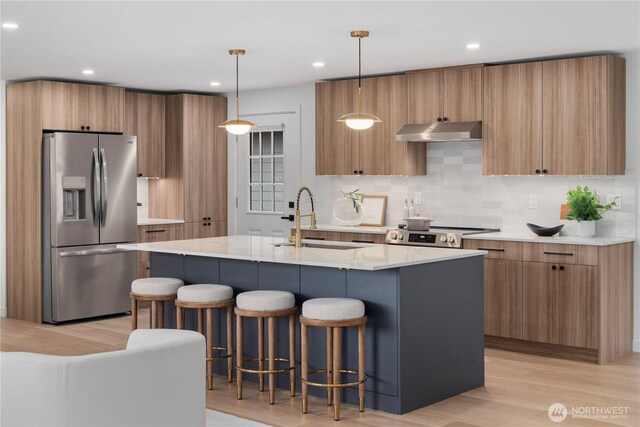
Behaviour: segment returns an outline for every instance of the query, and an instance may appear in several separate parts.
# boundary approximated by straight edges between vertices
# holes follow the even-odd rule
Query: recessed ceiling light
[[[19,25],[15,23],[7,22],[6,23],[2,23],[2,27],[6,29],[15,29],[19,28]]]
[[[323,62],[314,62],[312,65],[317,68],[320,68],[325,66],[325,63]]]
[[[94,70],[90,69],[86,69],[82,70],[82,72],[84,75],[92,75],[94,74]]]
[[[220,86],[220,82],[214,81],[213,80],[210,84],[210,85],[215,87]]]
[[[480,45],[479,43],[470,43],[466,45],[466,48],[469,49],[474,50],[472,49],[477,49],[481,46]]]

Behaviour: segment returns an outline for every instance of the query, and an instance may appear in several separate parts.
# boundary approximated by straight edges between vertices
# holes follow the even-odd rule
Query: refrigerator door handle
[[[93,151],[93,172],[94,176],[93,189],[93,197],[94,219],[94,224],[97,226],[100,220],[100,206],[99,204],[101,200],[101,177],[99,157],[98,150],[94,148]]]
[[[100,156],[102,163],[102,173],[101,206],[101,225],[105,226],[107,214],[108,200],[108,185],[107,164],[106,157],[104,149],[100,149]]]
[[[98,249],[82,250],[62,252],[59,253],[59,257],[84,256],[96,255],[107,254],[111,254],[127,252],[133,251],[129,249],[109,248],[111,249]]]

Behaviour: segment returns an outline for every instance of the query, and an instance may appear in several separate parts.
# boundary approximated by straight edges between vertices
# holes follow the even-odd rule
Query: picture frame
[[[360,224],[363,226],[375,226],[379,227],[384,226],[387,200],[387,196],[369,195],[363,195],[361,201],[364,214],[363,222]]]

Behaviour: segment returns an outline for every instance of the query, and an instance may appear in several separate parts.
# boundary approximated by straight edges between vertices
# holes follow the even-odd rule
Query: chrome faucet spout
[[[310,222],[311,220],[310,229],[317,229],[314,205],[314,201],[312,193],[308,187],[304,186],[299,189],[297,194],[296,203],[295,222],[296,226],[296,230],[295,237],[291,236],[289,239],[292,243],[295,242],[296,249],[302,247],[301,238],[301,217],[305,216],[310,216]],[[300,199],[301,195],[305,190],[308,194],[310,199],[311,205],[311,213],[307,215],[301,215],[300,208]]]

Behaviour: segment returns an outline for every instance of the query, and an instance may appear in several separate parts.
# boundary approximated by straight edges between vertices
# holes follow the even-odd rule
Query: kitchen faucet
[[[297,196],[295,216],[296,231],[295,236],[289,236],[289,242],[294,243],[296,248],[302,248],[301,235],[301,217],[311,217],[310,229],[317,229],[315,212],[314,207],[314,203],[313,196],[311,192],[308,187],[304,186],[299,189]],[[300,208],[300,197],[303,191],[306,191],[309,195],[311,203],[311,213],[309,214],[301,215]]]

